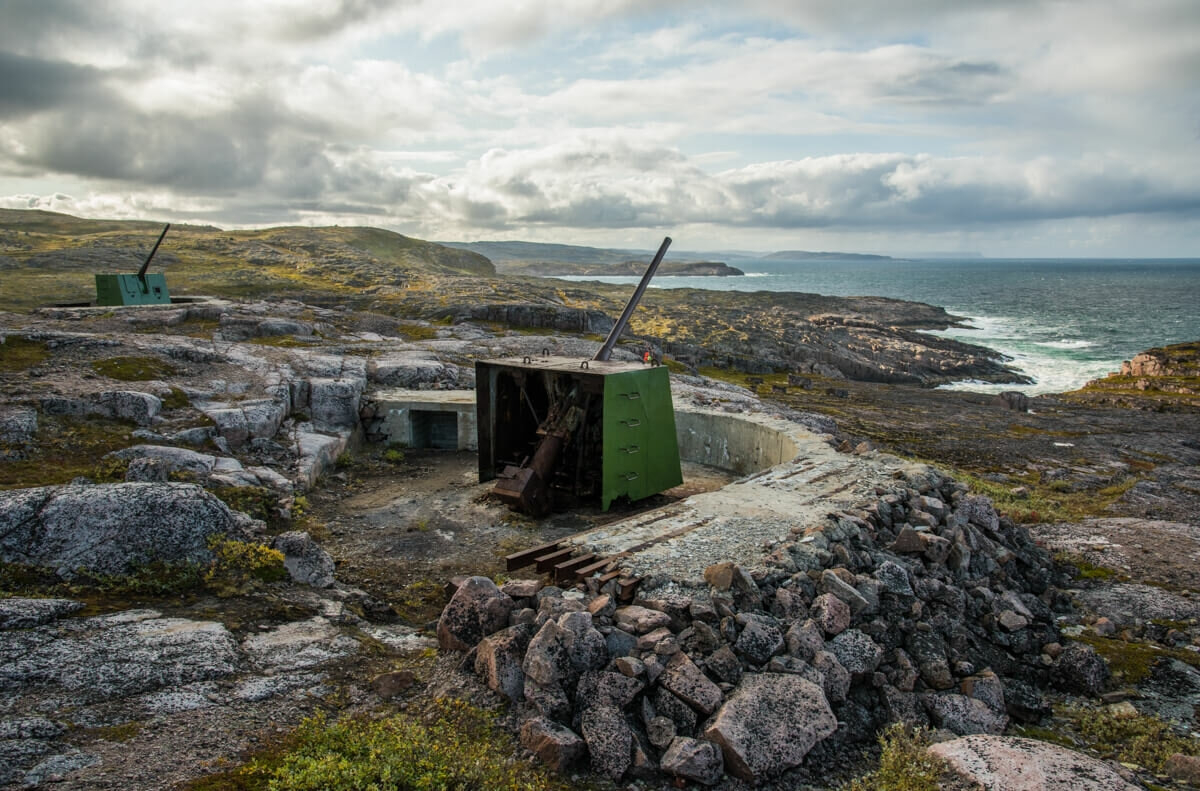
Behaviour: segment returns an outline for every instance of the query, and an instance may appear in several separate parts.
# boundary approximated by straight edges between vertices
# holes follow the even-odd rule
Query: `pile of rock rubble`
[[[468,652],[463,662],[517,707],[523,744],[560,772],[586,759],[592,770],[613,778],[670,776],[712,785],[726,773],[755,783],[802,765],[814,771],[895,720],[961,734],[1000,734],[1011,718],[1034,722],[1049,712],[1037,688],[1049,683],[1083,694],[1098,694],[1108,677],[1104,662],[1083,644],[1060,645],[1053,609],[1068,605],[1052,585],[1052,562],[1023,529],[998,516],[989,500],[927,468],[919,468],[858,510],[831,514],[820,525],[795,527],[793,541],[775,549],[756,567],[717,563],[690,587],[647,579],[634,604],[619,605],[614,591],[587,584],[568,591],[532,580],[509,580],[499,587],[486,577],[470,577],[457,590],[438,622],[441,649]]]

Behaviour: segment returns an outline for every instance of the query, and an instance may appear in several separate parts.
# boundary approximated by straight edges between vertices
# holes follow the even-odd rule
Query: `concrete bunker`
[[[366,428],[368,437],[410,448],[425,448],[443,450],[477,450],[475,390],[435,391],[397,389],[377,392],[371,397],[375,404],[375,417],[370,420]]]
[[[676,432],[681,460],[722,470],[740,476],[751,474],[794,459],[800,450],[791,430],[803,428],[783,420],[693,408],[678,402],[675,406]],[[367,427],[370,438],[414,448],[474,451],[478,449],[475,390],[436,391],[395,389],[373,393],[375,416]]]

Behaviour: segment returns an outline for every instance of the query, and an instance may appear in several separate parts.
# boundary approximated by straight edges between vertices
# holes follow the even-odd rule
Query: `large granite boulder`
[[[837,727],[837,722],[820,687],[796,675],[786,674],[747,674],[706,728],[704,737],[721,745],[726,771],[748,782],[755,783],[800,764],[812,747],[833,733]]]
[[[261,523],[230,509],[215,496],[196,485],[176,483],[123,483],[119,484],[50,486],[0,492],[0,561],[53,569],[63,578],[72,578],[80,568],[96,574],[125,574],[138,565],[155,561],[204,563],[212,559],[206,540],[214,534],[245,538]]]
[[[1050,743],[1030,739],[987,735],[972,735],[931,746],[929,752],[948,761],[954,771],[988,791],[1133,791],[1140,787],[1127,781],[1105,762]]]

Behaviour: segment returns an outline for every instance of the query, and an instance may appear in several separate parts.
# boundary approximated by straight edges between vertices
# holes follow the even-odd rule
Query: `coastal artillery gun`
[[[163,273],[147,274],[148,268],[170,227],[169,222],[163,229],[160,235],[144,261],[137,274],[95,274],[97,299],[96,306],[120,306],[170,304],[171,300]]]
[[[611,353],[672,241],[667,236],[599,351],[589,360],[551,355],[544,349],[541,355],[476,361],[476,404],[479,445],[479,481],[498,479],[493,492],[513,508],[539,517],[559,506],[598,501],[604,511],[620,496],[636,501],[681,484],[682,480],[668,370],[645,355],[642,362],[611,361]]]

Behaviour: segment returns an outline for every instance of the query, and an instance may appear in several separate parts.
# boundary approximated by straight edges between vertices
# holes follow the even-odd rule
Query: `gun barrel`
[[[603,345],[592,359],[596,361],[606,361],[610,359],[611,353],[639,302],[671,243],[672,239],[668,236],[664,240],[618,320],[614,325]]]
[[[150,264],[166,234],[170,227],[170,222],[165,226],[153,247],[139,270],[138,277],[144,277]]]

